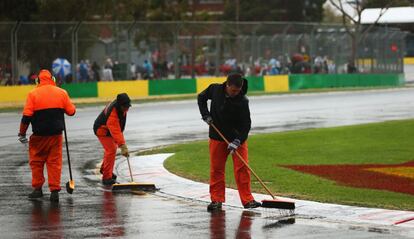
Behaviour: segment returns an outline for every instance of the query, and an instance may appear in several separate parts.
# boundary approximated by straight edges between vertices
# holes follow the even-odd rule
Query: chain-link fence
[[[15,84],[30,81],[30,77],[40,68],[54,68],[56,76],[63,82],[80,82],[106,80],[145,79],[160,79],[226,75],[232,71],[241,71],[247,75],[286,74],[293,73],[348,73],[352,72],[371,73],[403,73],[403,58],[405,51],[405,33],[396,29],[375,27],[353,44],[351,35],[340,25],[309,24],[305,23],[255,22],[118,22],[18,22],[16,23],[0,23],[0,76],[3,84],[10,83]]]

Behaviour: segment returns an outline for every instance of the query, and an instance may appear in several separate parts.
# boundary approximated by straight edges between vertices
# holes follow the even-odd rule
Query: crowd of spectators
[[[324,74],[347,73],[358,73],[357,67],[350,61],[338,69],[333,60],[326,56],[317,56],[311,57],[301,54],[292,54],[291,56],[283,55],[266,59],[261,57],[255,60],[249,59],[249,63],[239,63],[236,58],[229,58],[216,68],[215,64],[206,57],[197,59],[193,67],[188,61],[178,60],[178,78],[187,78],[192,76],[218,76],[223,76],[227,75],[231,72],[238,72],[248,76],[257,76],[287,74]],[[171,79],[175,78],[175,67],[173,61],[160,60],[159,54],[154,53],[140,64],[133,62],[127,64],[114,61],[108,56],[101,65],[95,61],[91,64],[88,59],[82,60],[76,65],[76,74],[77,82],[97,82],[101,81],[134,80]],[[0,79],[1,85],[12,85],[10,66],[0,66]],[[36,77],[36,72],[30,72],[29,76],[20,76],[18,84],[34,84]],[[58,77],[58,83],[73,83],[73,78],[70,72],[62,79]]]

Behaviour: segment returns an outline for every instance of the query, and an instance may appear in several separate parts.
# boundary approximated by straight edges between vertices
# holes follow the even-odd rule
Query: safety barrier
[[[149,81],[149,89],[148,94],[151,95],[159,95],[180,94],[188,94],[195,93],[196,91],[196,84],[194,79],[175,79],[173,80],[153,80]]]
[[[368,87],[391,86],[400,86],[404,84],[404,74],[331,74],[321,75],[313,74],[311,75],[289,75],[289,90],[307,89],[330,88],[357,87]]]
[[[90,82],[88,83],[68,84],[62,84],[62,88],[66,90],[70,95],[71,97],[76,98],[95,97],[97,97],[98,93],[98,85],[94,82]]]
[[[410,64],[414,64],[414,57],[404,57],[403,61],[404,65]]]
[[[121,92],[125,92],[129,94],[131,98],[141,98],[151,96],[190,94],[199,93],[212,83],[221,83],[225,81],[226,77],[202,77],[194,79],[154,80],[119,81],[109,82],[95,82],[72,84],[63,84],[61,87],[67,91],[72,98],[94,98],[111,99]],[[302,89],[335,88],[352,87],[359,87],[400,86],[404,85],[405,79],[403,74],[293,74],[291,75],[259,76],[246,77],[249,83],[249,91],[262,92],[284,92]],[[36,86],[33,85],[25,86],[0,86],[0,102],[21,102],[25,101],[28,92]]]

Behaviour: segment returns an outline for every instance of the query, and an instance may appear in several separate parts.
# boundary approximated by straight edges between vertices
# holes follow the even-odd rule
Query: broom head
[[[153,192],[157,190],[157,189],[154,184],[148,183],[138,183],[133,182],[129,183],[121,183],[113,184],[112,187],[112,191],[121,191],[125,190],[140,191]]]
[[[73,180],[71,180],[67,182],[66,185],[66,189],[69,194],[72,194],[74,190],[75,186],[75,184]]]
[[[273,199],[275,200],[262,200],[262,207],[265,208],[272,208],[279,209],[294,210],[295,208],[295,203],[290,201],[286,201],[278,199]]]

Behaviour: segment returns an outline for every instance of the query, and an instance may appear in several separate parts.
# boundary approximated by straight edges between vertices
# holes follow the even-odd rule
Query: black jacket
[[[233,98],[226,96],[225,92],[226,82],[222,84],[212,84],[206,89],[198,95],[198,104],[201,115],[203,117],[210,115],[213,119],[213,123],[224,135],[230,142],[238,138],[242,144],[247,139],[251,126],[249,103],[248,99],[246,95],[248,87],[247,80],[244,79],[243,87],[239,95]],[[209,132],[209,136],[211,139],[223,141],[218,133],[210,125]],[[207,100],[211,100],[210,110],[208,110],[207,104]]]
[[[97,135],[97,132],[100,127],[106,125],[108,120],[109,116],[115,107],[117,114],[121,130],[121,132],[123,132],[125,128],[126,121],[126,117],[123,113],[117,101],[118,100],[115,100],[105,107],[103,111],[99,114],[94,123],[93,128],[95,135]],[[108,129],[107,132],[106,136],[111,136],[110,132]]]

